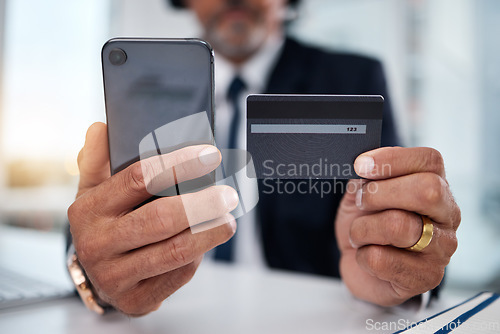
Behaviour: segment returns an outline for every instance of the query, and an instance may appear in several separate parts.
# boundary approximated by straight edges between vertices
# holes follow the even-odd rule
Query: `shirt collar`
[[[283,34],[276,34],[269,37],[259,51],[240,67],[235,66],[222,56],[216,53],[215,74],[216,96],[217,100],[225,97],[228,87],[235,75],[239,75],[245,82],[248,93],[262,93],[271,74],[271,70],[277,61],[285,39]]]

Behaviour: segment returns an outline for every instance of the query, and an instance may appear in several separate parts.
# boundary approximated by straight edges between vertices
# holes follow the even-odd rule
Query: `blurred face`
[[[286,0],[185,0],[186,5],[196,14],[205,31],[203,36],[213,47],[218,52],[234,63],[240,63],[244,61],[254,54],[264,43],[269,35],[280,31],[282,27],[286,4]]]

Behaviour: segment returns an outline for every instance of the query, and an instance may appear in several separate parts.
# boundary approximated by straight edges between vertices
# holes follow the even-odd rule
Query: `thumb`
[[[90,126],[87,132],[84,146],[79,153],[78,158],[78,163],[80,174],[80,179],[77,197],[78,197],[89,189],[101,183],[105,180],[110,177],[109,151],[107,133],[107,125],[100,122],[96,122]]]

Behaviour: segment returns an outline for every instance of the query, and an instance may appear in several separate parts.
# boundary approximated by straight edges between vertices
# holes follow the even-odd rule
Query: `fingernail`
[[[357,249],[360,247],[354,243],[350,237],[349,236],[349,241],[352,247],[352,248]]]
[[[219,152],[217,148],[213,146],[209,146],[199,152],[198,156],[201,163],[206,166],[209,166],[217,164],[220,162],[220,156]]]
[[[364,175],[370,175],[370,174],[373,170],[375,166],[375,165],[373,157],[365,155],[362,155],[357,158],[354,163],[354,168],[357,174],[361,176]]]
[[[359,189],[356,194],[355,202],[356,206],[360,209],[362,209],[362,203],[363,189]]]
[[[238,194],[233,188],[228,186],[223,190],[222,195],[227,209],[231,211],[237,207],[239,201]]]

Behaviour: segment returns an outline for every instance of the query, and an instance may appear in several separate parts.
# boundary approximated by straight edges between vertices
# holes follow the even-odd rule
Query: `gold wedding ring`
[[[423,224],[422,233],[420,239],[412,246],[405,249],[411,251],[416,252],[420,252],[422,251],[431,243],[433,235],[433,228],[434,226],[430,219],[427,216],[421,215],[421,219]]]

